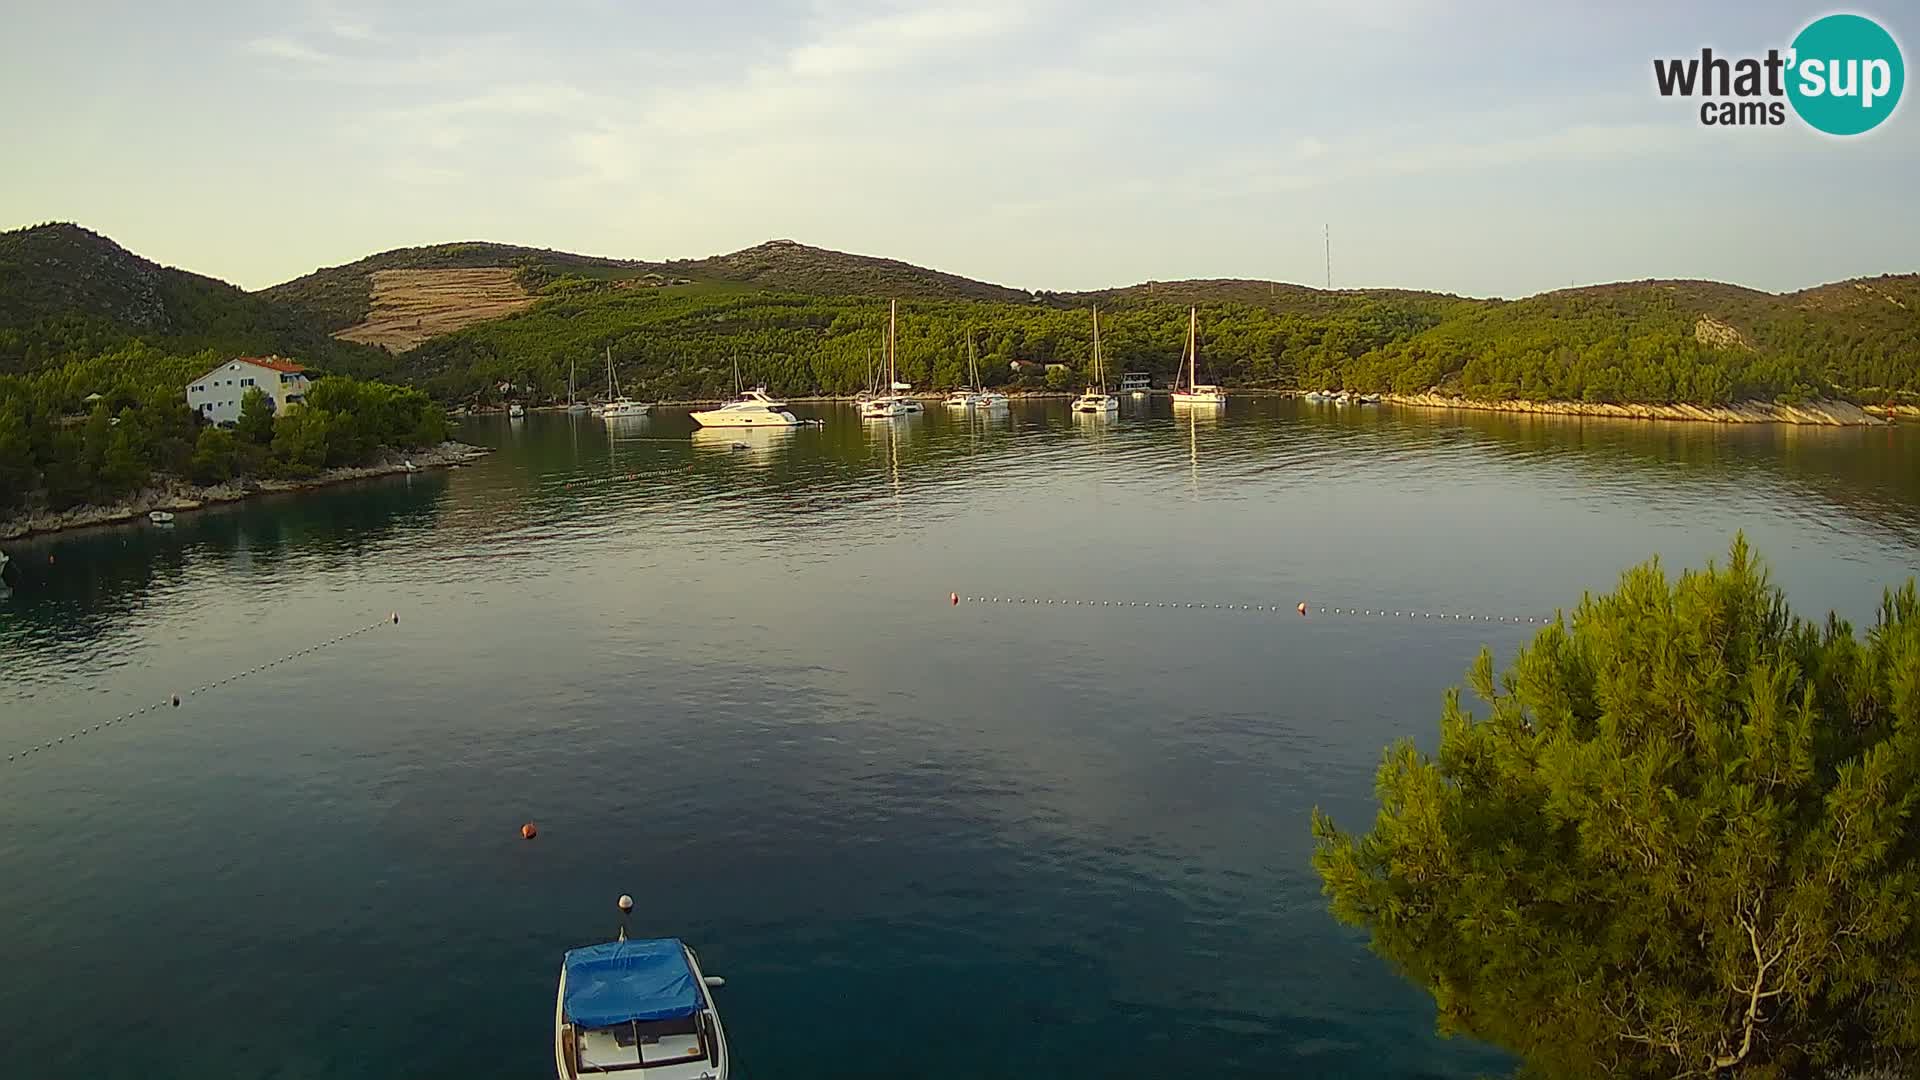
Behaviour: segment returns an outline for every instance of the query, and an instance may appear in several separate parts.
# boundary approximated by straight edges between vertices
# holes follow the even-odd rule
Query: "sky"
[[[1656,95],[1652,59],[1780,48],[1826,7],[1762,0],[1453,3],[1423,0],[982,0],[937,4],[650,0],[111,3],[17,5],[0,41],[0,228],[75,220],[154,260],[257,288],[393,247],[479,239],[638,259],[705,257],[777,238],[907,261],[1021,288],[1071,290],[1194,277],[1250,277],[1323,285],[1330,231],[1332,285],[1515,296],[1577,284],[1649,278],[1708,278],[1779,291],[1860,275],[1920,270],[1920,104],[1907,102],[1871,135],[1837,140],[1802,127],[1703,128],[1695,104]],[[1920,11],[1884,0],[1885,8],[1846,8],[1880,19],[1914,60]]]

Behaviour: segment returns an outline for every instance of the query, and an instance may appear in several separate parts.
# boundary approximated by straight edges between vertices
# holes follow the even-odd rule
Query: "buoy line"
[[[6,760],[10,763],[69,742],[162,709],[181,707],[186,699],[223,687],[244,678],[270,669],[385,626],[398,625],[399,618],[396,612],[374,623],[333,637],[268,662],[231,674],[224,678],[189,690],[184,693],[174,692],[166,699],[114,717],[9,755]]]
[[[1553,617],[1452,612],[1414,608],[1372,608],[1317,606],[1302,602],[1293,605],[1129,600],[996,595],[966,595],[949,593],[949,603],[1037,605],[1041,606],[1224,611],[1273,615],[1292,614],[1301,617],[1320,615],[1350,617],[1544,625],[1554,621]]]

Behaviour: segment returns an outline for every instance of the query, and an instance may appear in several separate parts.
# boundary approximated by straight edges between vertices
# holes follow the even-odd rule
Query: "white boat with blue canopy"
[[[728,1080],[731,1059],[710,990],[724,981],[703,975],[695,952],[677,938],[623,939],[567,951],[561,970],[555,1017],[555,1053],[558,1080],[623,1073],[634,1080]]]

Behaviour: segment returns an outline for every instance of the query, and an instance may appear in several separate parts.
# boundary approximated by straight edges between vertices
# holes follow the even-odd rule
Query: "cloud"
[[[826,27],[820,38],[791,50],[785,62],[789,71],[804,78],[833,78],[905,67],[924,56],[948,52],[969,42],[1015,31],[1025,20],[1024,9],[1008,5],[935,8],[890,15],[859,22],[845,28]]]

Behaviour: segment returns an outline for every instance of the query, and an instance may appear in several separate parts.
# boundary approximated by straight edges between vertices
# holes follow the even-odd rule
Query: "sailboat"
[[[975,407],[981,409],[1003,409],[1008,407],[1009,398],[1003,393],[987,389],[983,387],[975,394]],[[981,387],[972,332],[969,331],[969,366],[973,384]]]
[[[1081,413],[1097,413],[1118,412],[1118,398],[1106,392],[1099,336],[1097,305],[1093,310],[1093,346],[1092,361],[1094,385],[1087,388],[1072,404],[1073,411]]]
[[[643,416],[648,413],[650,406],[645,403],[632,401],[620,393],[611,357],[610,345],[607,350],[607,362],[609,382],[609,401],[600,409],[600,415],[604,418],[614,418]]]
[[[568,412],[572,414],[581,414],[589,411],[589,406],[584,402],[576,399],[576,375],[577,363],[570,358],[568,393]]]
[[[971,409],[980,403],[981,394],[974,389],[979,383],[977,364],[975,357],[971,330],[969,330],[968,378],[966,384],[951,392],[945,400],[947,406],[953,408]]]
[[[764,386],[742,390],[737,357],[733,365],[734,370],[735,398],[717,408],[691,412],[690,417],[697,426],[738,428],[755,427],[796,427],[805,423],[786,408],[785,403],[771,399]]]
[[[1180,384],[1178,372],[1171,396],[1175,405],[1223,405],[1226,401],[1226,393],[1218,385],[1197,383],[1197,307],[1190,308],[1190,325],[1183,365],[1186,377],[1184,389]]]
[[[910,385],[897,381],[896,327],[897,317],[897,301],[891,301],[890,308],[885,358],[882,367],[888,389],[859,404],[860,414],[863,418],[889,418],[902,415],[909,411],[906,403],[898,394],[899,390],[910,389]]]

